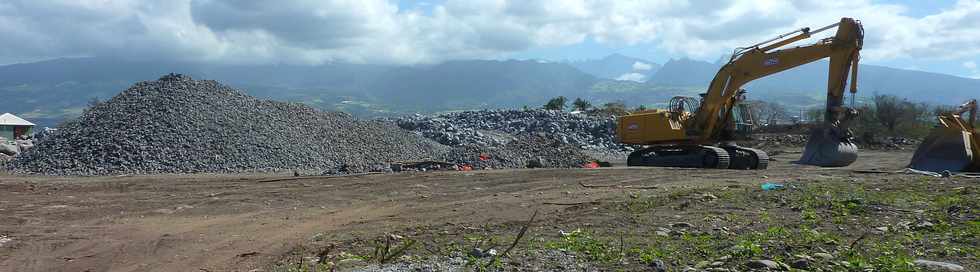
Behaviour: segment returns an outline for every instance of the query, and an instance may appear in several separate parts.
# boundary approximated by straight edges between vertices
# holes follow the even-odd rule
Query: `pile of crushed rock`
[[[579,119],[543,120],[534,118],[561,115],[547,112],[524,112],[518,123],[503,111],[476,127],[460,129],[465,135],[450,133],[419,133],[421,127],[407,130],[409,121],[358,120],[344,113],[322,112],[301,104],[260,100],[214,81],[193,79],[172,73],[157,80],[138,83],[109,100],[90,107],[78,118],[65,123],[30,150],[14,158],[5,167],[12,172],[54,175],[92,175],[182,173],[215,173],[293,171],[332,174],[390,171],[400,162],[427,161],[446,162],[475,169],[541,167],[579,167],[596,159],[582,147],[600,150],[615,146],[601,134],[611,128],[610,124]],[[444,122],[475,125],[463,114],[460,121]],[[412,120],[434,120],[414,116]],[[428,122],[418,121],[420,127]]]
[[[537,110],[484,110],[455,112],[432,116],[415,115],[391,120],[401,127],[448,146],[463,146],[488,148],[505,146],[519,136],[545,139],[551,142],[552,148],[562,148],[571,149],[593,158],[605,161],[622,160],[632,148],[617,142],[615,138],[616,123],[614,117],[600,117],[557,111],[535,109]]]
[[[7,161],[11,160],[20,153],[25,152],[33,148],[34,144],[34,140],[25,135],[21,135],[21,137],[17,139],[13,140],[9,140],[4,137],[0,137],[0,166],[5,165]]]
[[[245,172],[295,170],[364,172],[386,168],[385,162],[395,160],[421,160],[444,154],[450,148],[382,122],[357,120],[345,114],[321,112],[301,104],[260,100],[214,81],[194,80],[187,76],[171,74],[154,81],[140,82],[107,101],[91,107],[77,119],[68,122],[34,148],[16,157],[7,167],[17,172],[57,175],[101,175],[127,173],[146,174],[158,173]]]
[[[465,144],[454,146],[452,150],[443,157],[449,162],[472,167],[474,169],[526,168],[578,168],[596,160],[594,156],[577,147],[540,135],[522,134],[512,136],[511,140],[501,144],[493,145]]]

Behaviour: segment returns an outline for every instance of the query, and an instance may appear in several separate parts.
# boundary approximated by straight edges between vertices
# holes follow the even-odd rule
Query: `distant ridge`
[[[186,74],[196,78],[218,80],[262,98],[302,102],[324,110],[339,110],[366,117],[472,109],[538,107],[554,96],[583,97],[597,104],[619,100],[635,105],[658,106],[674,95],[694,95],[704,91],[721,64],[688,59],[673,59],[662,65],[621,55],[612,55],[600,60],[569,62],[551,62],[507,60],[462,60],[422,66],[401,66],[334,63],[315,66],[283,65],[215,65],[194,63],[137,61],[106,58],[73,58],[0,66],[0,95],[6,100],[3,111],[10,112],[43,126],[52,126],[65,119],[79,115],[92,100],[112,97],[137,81],[152,80],[170,72]],[[859,95],[867,97],[875,93],[892,94],[934,104],[954,104],[980,96],[980,80],[942,74],[862,64],[860,70]],[[820,61],[755,81],[746,86],[751,98],[776,100],[792,108],[809,107],[820,104],[826,90],[826,62]],[[611,78],[621,72],[635,76],[628,81]],[[648,74],[642,74],[635,68],[647,68]]]

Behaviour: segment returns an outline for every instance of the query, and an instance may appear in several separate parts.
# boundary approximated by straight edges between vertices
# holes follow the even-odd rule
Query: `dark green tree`
[[[568,99],[563,96],[559,96],[548,101],[543,107],[544,109],[549,110],[564,110],[566,106],[567,100]]]
[[[876,94],[873,98],[874,110],[874,118],[891,133],[895,133],[897,128],[903,125],[913,123],[921,119],[925,111],[924,107],[893,95],[880,95]]]
[[[573,102],[572,105],[574,110],[579,111],[585,111],[589,110],[592,106],[593,105],[589,102],[580,98],[576,98]]]
[[[629,114],[626,106],[624,102],[620,101],[614,101],[616,102],[611,102],[603,104],[603,105],[599,111],[600,114],[604,115],[623,116]]]

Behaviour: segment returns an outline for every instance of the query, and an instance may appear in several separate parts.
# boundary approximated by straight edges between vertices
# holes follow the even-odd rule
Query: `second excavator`
[[[646,166],[747,169],[765,169],[768,164],[768,155],[763,151],[736,145],[734,139],[736,114],[740,111],[733,111],[744,96],[741,87],[751,81],[825,58],[829,58],[829,73],[824,123],[813,129],[808,142],[798,163],[832,167],[849,165],[857,159],[857,148],[847,127],[848,121],[856,115],[856,111],[844,105],[844,90],[850,73],[850,91],[852,95],[857,91],[856,82],[859,54],[863,44],[864,33],[860,22],[850,18],[842,18],[840,22],[814,30],[803,28],[751,46],[737,49],[727,63],[720,68],[700,100],[692,98],[672,98],[669,109],[644,111],[620,117],[617,129],[617,135],[622,143],[646,146],[630,154],[626,163],[631,166]],[[813,35],[837,27],[836,35],[805,46],[782,48],[794,42],[809,38]]]

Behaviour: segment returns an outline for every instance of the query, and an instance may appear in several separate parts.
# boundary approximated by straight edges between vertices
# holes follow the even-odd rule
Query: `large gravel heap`
[[[398,126],[443,144],[455,147],[466,147],[470,149],[493,148],[535,141],[546,146],[551,146],[551,151],[536,149],[542,152],[578,152],[586,154],[590,157],[605,160],[615,160],[625,158],[624,152],[632,149],[616,142],[615,137],[615,119],[611,117],[605,118],[557,111],[541,110],[481,110],[449,113],[435,116],[424,116],[418,115],[394,119]],[[554,160],[561,161],[560,154],[545,154],[545,158],[550,157]],[[514,142],[519,137],[520,141]]]
[[[321,112],[299,104],[259,100],[211,80],[193,80],[186,76],[170,74],[156,81],[140,82],[109,100],[89,109],[79,118],[67,123],[33,149],[15,158],[7,167],[17,172],[57,175],[98,175],[132,173],[244,172],[290,170],[337,172],[359,172],[386,169],[386,162],[442,158],[450,148],[383,122],[357,120],[345,114]]]

